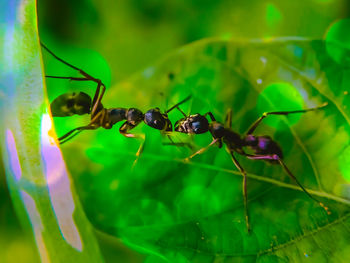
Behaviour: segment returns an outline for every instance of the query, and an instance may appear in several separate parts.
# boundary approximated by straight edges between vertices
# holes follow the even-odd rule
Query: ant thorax
[[[189,134],[199,134],[203,133],[208,132],[209,128],[209,123],[207,119],[202,115],[199,114],[195,114],[179,120],[175,123],[175,131],[176,131]]]
[[[223,124],[222,124],[218,122],[214,121],[209,124],[209,130],[213,137],[213,138],[217,139],[221,139],[221,138],[225,137],[228,129],[225,128]]]

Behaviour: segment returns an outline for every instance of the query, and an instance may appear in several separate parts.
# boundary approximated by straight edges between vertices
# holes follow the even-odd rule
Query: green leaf
[[[0,91],[1,121],[0,130],[3,154],[8,184],[17,213],[23,224],[31,229],[37,246],[42,262],[103,262],[90,224],[87,220],[73,187],[59,148],[54,139],[55,134],[52,128],[52,120],[49,115],[42,69],[40,47],[37,30],[36,9],[36,1],[32,0],[18,1],[7,1],[1,4],[0,13],[1,50],[0,65]],[[14,260],[18,260],[17,255],[13,255]]]
[[[86,213],[96,227],[123,240],[138,251],[148,253],[173,262],[348,262],[350,258],[348,241],[350,236],[349,114],[350,96],[348,92],[350,69],[334,60],[326,47],[338,48],[340,53],[347,57],[348,50],[335,46],[330,42],[293,38],[284,38],[268,41],[238,41],[215,39],[204,40],[184,47],[129,79],[107,90],[102,104],[106,107],[137,107],[144,112],[153,107],[168,108],[190,94],[193,99],[180,107],[187,113],[204,113],[211,111],[219,121],[224,122],[227,109],[233,108],[233,129],[241,134],[265,111],[292,110],[314,107],[328,102],[328,106],[322,110],[291,116],[269,116],[257,129],[256,134],[271,136],[283,149],[285,163],[302,184],[313,196],[327,205],[332,213],[328,213],[304,193],[279,165],[270,165],[262,161],[248,160],[241,156],[237,156],[240,163],[248,171],[248,207],[252,230],[248,235],[245,225],[242,192],[242,178],[225,150],[214,147],[186,163],[181,161],[192,153],[189,149],[162,145],[168,138],[162,138],[159,132],[143,124],[135,129],[135,133],[144,133],[146,138],[144,151],[133,167],[140,141],[120,135],[117,126],[110,130],[87,131],[62,146],[69,168],[73,173]],[[197,149],[206,146],[213,140],[208,133],[193,137]],[[60,135],[76,125],[73,118],[66,118],[67,126],[58,126]],[[173,141],[191,142],[191,138],[186,135],[173,133]],[[174,110],[169,116],[173,123],[183,116]]]

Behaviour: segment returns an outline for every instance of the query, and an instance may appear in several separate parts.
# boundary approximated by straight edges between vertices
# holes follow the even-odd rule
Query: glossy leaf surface
[[[275,116],[268,117],[257,129],[256,134],[270,136],[279,143],[283,150],[285,162],[292,172],[310,193],[330,208],[330,215],[302,191],[280,166],[238,157],[239,161],[248,173],[248,206],[252,229],[252,234],[248,235],[245,227],[242,192],[242,178],[225,150],[214,147],[186,163],[182,160],[192,153],[189,149],[162,145],[169,140],[158,132],[142,124],[134,132],[147,134],[143,153],[133,167],[140,141],[136,139],[125,138],[118,133],[119,125],[110,130],[87,131],[62,146],[68,166],[75,176],[75,180],[87,214],[96,227],[110,234],[120,237],[129,245],[140,251],[157,255],[172,262],[324,262],[331,258],[333,262],[348,262],[350,258],[348,243],[350,237],[349,138],[349,98],[350,71],[346,63],[349,51],[330,42],[292,38],[285,38],[268,41],[240,41],[213,39],[196,42],[177,51],[131,78],[107,90],[103,103],[105,107],[136,107],[145,112],[154,106],[165,110],[190,94],[193,100],[180,107],[187,113],[204,113],[211,111],[219,121],[224,122],[227,109],[233,108],[233,129],[241,134],[265,111],[295,110],[318,106],[327,101],[329,105],[323,110],[285,117]],[[191,137],[174,133],[173,141],[193,142],[197,149],[211,143],[211,136],[207,134]],[[77,125],[73,120],[61,119],[57,121],[60,135]],[[174,110],[169,116],[173,123],[183,116]],[[329,50],[337,50],[337,61]],[[339,53],[344,57],[344,61],[339,61]]]

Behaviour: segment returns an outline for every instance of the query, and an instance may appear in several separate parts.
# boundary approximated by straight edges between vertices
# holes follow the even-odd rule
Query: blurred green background
[[[319,39],[325,38],[330,27],[339,20],[350,16],[350,2],[346,0],[287,0],[283,1],[247,0],[172,0],[166,1],[158,0],[38,0],[38,6],[40,35],[44,43],[61,56],[68,59],[73,64],[102,79],[109,87],[160,59],[171,51],[188,43],[207,37],[266,38],[284,36],[298,36]],[[2,166],[0,169],[0,262],[38,262],[38,256],[30,234],[23,231],[15,215],[9,196]],[[108,261],[119,260],[118,262],[143,262],[143,256],[133,252],[119,243],[100,233],[101,247]],[[47,73],[53,75],[70,75],[69,70],[44,54]],[[51,99],[71,88],[71,83],[48,80],[49,95]],[[74,87],[81,85],[75,83]]]

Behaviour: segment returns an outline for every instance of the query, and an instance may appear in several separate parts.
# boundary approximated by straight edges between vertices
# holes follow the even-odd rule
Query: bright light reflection
[[[38,248],[40,253],[41,261],[45,263],[50,261],[46,247],[43,238],[42,233],[44,229],[40,215],[40,214],[36,206],[34,199],[26,192],[22,190],[21,192],[20,190],[21,197],[25,206],[25,208],[28,214],[30,222],[32,226],[36,242]]]
[[[75,206],[71,190],[71,183],[68,176],[65,164],[56,140],[52,126],[52,121],[48,113],[42,116],[41,127],[41,138],[42,154],[45,165],[45,173],[48,185],[48,188],[52,206],[58,222],[60,230],[65,240],[73,247],[79,251],[82,251],[82,243],[80,235],[73,218],[73,213],[75,209]]]
[[[17,182],[21,179],[22,173],[21,167],[18,156],[15,140],[12,131],[9,129],[7,129],[6,132],[6,141],[7,151],[9,159],[10,169],[11,169],[15,179]]]

